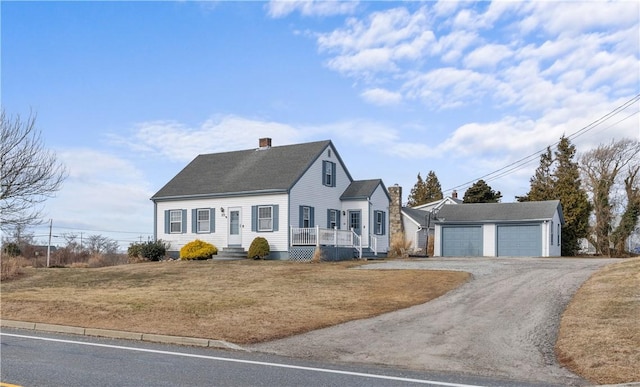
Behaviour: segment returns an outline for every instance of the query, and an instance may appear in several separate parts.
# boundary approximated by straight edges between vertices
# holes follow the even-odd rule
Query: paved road
[[[365,266],[369,269],[399,269],[404,268],[466,271],[473,274],[473,279],[459,288],[431,302],[369,319],[351,322],[293,337],[252,346],[251,350],[309,359],[332,359],[336,361],[408,367],[412,369],[470,373],[476,375],[509,378],[561,385],[584,385],[585,381],[558,365],[553,353],[561,315],[576,290],[591,274],[603,266],[616,261],[611,259],[487,258],[459,259],[428,259],[417,261],[393,261]]]
[[[0,382],[28,386],[211,386],[401,386],[425,385],[457,387],[488,386],[520,386],[541,387],[541,384],[525,384],[502,379],[493,379],[411,371],[375,366],[351,366],[326,362],[303,361],[262,354],[207,349],[129,341],[101,339],[90,337],[46,333],[6,328],[1,332]]]

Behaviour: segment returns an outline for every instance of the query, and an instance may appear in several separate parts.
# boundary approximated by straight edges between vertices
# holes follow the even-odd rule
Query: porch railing
[[[317,226],[313,228],[301,228],[291,227],[290,236],[290,244],[293,246],[314,246],[318,247],[322,245],[326,246],[349,247],[357,250],[359,258],[362,258],[363,246],[362,237],[352,230],[325,229]],[[369,237],[370,246],[375,255],[377,255],[377,239],[374,237]]]

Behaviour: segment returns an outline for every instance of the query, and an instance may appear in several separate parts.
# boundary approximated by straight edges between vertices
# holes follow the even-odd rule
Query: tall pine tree
[[[411,190],[410,194],[408,198],[408,207],[414,207],[422,204],[427,203],[426,189],[426,185],[421,176],[418,172],[417,178],[417,182]]]
[[[519,202],[552,200],[557,198],[554,192],[554,179],[552,175],[552,166],[554,162],[552,152],[550,147],[547,147],[547,151],[540,156],[540,165],[536,170],[534,175],[530,180],[530,190],[525,196],[516,196],[516,198]]]
[[[525,196],[516,197],[518,201],[529,201],[560,200],[562,206],[565,223],[562,229],[561,255],[566,256],[574,256],[579,250],[579,240],[587,236],[588,230],[588,221],[591,210],[586,191],[581,187],[580,173],[578,163],[573,160],[576,154],[575,146],[563,135],[553,155],[550,148],[540,156],[540,165],[536,170],[534,175],[530,180],[530,190]]]
[[[427,203],[443,199],[443,195],[441,185],[434,171],[430,170],[425,181],[425,189],[426,193],[425,198]]]
[[[560,140],[555,153],[556,163],[556,168],[554,172],[554,190],[562,205],[565,224],[562,229],[562,243],[561,250],[563,256],[572,256],[578,253],[580,247],[579,243],[581,238],[586,238],[589,228],[589,218],[592,208],[589,202],[586,191],[582,188],[581,183],[579,166],[577,162],[573,161],[576,154],[575,146],[570,143],[569,139],[563,135]]]

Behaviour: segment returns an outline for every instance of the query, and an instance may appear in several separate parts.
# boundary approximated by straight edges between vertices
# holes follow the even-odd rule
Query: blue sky
[[[37,113],[37,123],[47,146],[55,151],[70,171],[64,187],[44,207],[46,218],[53,218],[54,233],[105,234],[126,244],[152,234],[153,206],[149,198],[198,154],[254,148],[259,137],[271,137],[274,145],[332,139],[354,179],[382,178],[386,185],[401,184],[407,197],[418,176],[435,171],[447,195],[456,187],[461,198],[470,183],[556,143],[562,134],[571,135],[640,94],[640,3],[634,2],[336,2],[330,1],[308,2],[1,2],[2,106],[9,115]],[[617,138],[640,138],[639,102],[635,100],[610,119],[571,139],[580,153]],[[505,203],[526,192],[539,159],[536,155],[531,161],[486,177],[493,189],[501,191]]]

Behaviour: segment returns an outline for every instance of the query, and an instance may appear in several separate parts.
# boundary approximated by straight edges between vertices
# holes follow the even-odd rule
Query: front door
[[[349,224],[349,228],[355,232],[356,234],[361,235],[361,211],[359,210],[350,210],[349,212],[348,210]]]
[[[241,220],[241,207],[235,207],[233,208],[229,208],[229,224],[228,231],[229,229],[228,242],[228,246],[241,246],[242,242],[241,227],[242,229]]]

